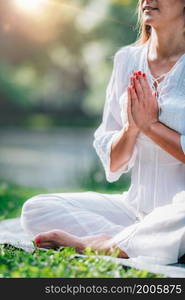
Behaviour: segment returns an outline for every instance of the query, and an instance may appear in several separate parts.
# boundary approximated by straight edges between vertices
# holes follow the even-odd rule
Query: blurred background
[[[106,89],[112,70],[113,56],[118,49],[135,41],[137,36],[135,11],[137,0],[5,0],[0,0],[0,141],[0,171],[1,189],[6,188],[8,183],[16,184],[22,187],[37,188],[47,190],[84,190],[121,191],[129,186],[129,175],[123,175],[120,180],[114,183],[106,182],[104,171],[92,145],[94,132],[101,122]]]

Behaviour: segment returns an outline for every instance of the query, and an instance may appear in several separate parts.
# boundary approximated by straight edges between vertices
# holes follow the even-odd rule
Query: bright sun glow
[[[38,9],[39,11],[44,1],[42,0],[15,0],[17,6],[22,9],[30,12],[34,12],[35,10],[35,13]]]

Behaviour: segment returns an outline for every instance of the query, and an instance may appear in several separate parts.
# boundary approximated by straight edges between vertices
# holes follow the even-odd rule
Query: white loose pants
[[[90,191],[85,192],[59,193],[40,194],[29,199],[23,205],[21,217],[21,225],[25,231],[33,236],[41,232],[57,229],[61,229],[80,237],[102,233],[109,234],[113,236],[136,221],[129,213],[123,202],[123,194],[106,194]]]
[[[87,192],[59,193],[41,194],[28,199],[23,205],[21,217],[21,224],[24,230],[33,237],[38,233],[55,229],[60,229],[80,237],[104,233],[108,234],[112,237],[111,241],[128,254],[129,257],[148,257],[150,262],[167,264],[176,262],[185,252],[185,192],[180,193],[175,196],[171,204],[155,208],[155,209],[140,220],[133,216],[124,202],[123,194],[106,194],[89,191]]]

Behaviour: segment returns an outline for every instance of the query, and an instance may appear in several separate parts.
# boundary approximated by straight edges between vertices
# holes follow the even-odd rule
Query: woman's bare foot
[[[36,243],[37,247],[42,248],[48,248],[46,249],[54,248],[58,248],[64,246],[74,247],[77,250],[82,250],[80,249],[84,247],[83,246],[81,241],[78,237],[64,231],[60,230],[50,230],[52,231],[44,232],[43,232],[37,235],[34,239]]]
[[[129,258],[127,254],[119,248],[116,247],[112,241],[112,236],[110,236],[106,234],[98,234],[100,235],[96,235],[88,237],[81,238],[83,242],[84,247],[90,247],[94,250],[99,252],[101,255],[101,253],[105,255],[105,254],[110,255],[115,251],[117,251],[117,256],[121,258]]]
[[[46,248],[58,248],[62,246],[67,246],[75,248],[80,253],[84,251],[86,247],[91,247],[91,249],[99,252],[103,252],[106,254],[111,254],[114,250],[118,250],[118,257],[127,258],[128,258],[128,256],[125,252],[120,249],[116,248],[111,241],[111,236],[104,234],[89,236],[81,238],[61,230],[51,230],[53,231],[44,232],[39,234],[35,237],[35,241],[37,245],[37,247]]]

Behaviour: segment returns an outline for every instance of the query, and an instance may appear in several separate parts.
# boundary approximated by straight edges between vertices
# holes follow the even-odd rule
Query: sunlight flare
[[[15,2],[18,8],[22,9],[29,12],[36,12],[41,9],[42,6],[44,2],[44,0],[15,0]]]

